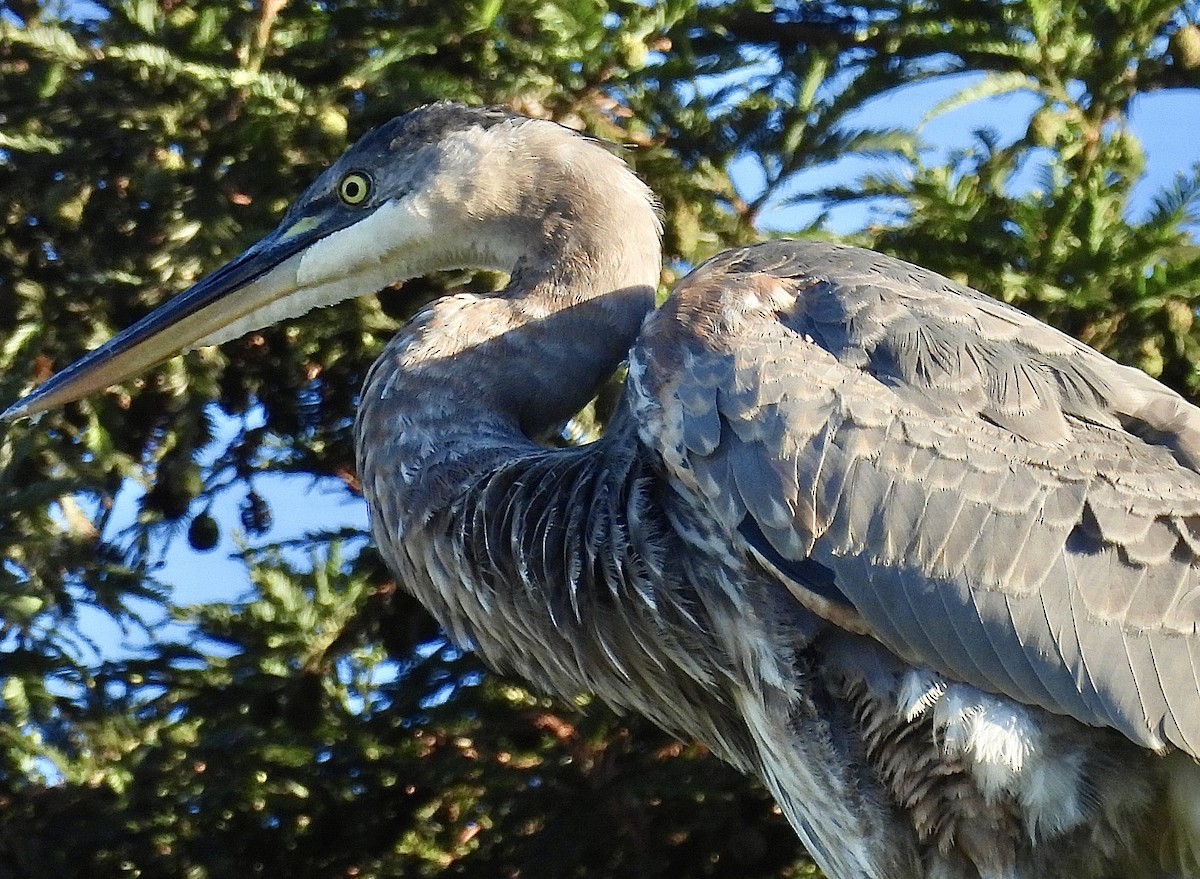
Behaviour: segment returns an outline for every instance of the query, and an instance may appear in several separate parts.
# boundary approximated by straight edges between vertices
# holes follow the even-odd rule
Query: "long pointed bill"
[[[310,246],[351,223],[301,218],[276,230],[230,262],[71,365],[0,414],[0,419],[9,421],[47,411],[133,377],[180,352],[240,335],[230,332],[256,313],[269,315],[261,322],[254,322],[261,327],[286,314],[272,314],[273,307],[306,286],[300,283],[302,257]],[[244,325],[242,332],[255,328]]]

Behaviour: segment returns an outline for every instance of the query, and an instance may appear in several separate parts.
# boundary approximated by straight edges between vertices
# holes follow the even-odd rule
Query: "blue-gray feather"
[[[855,248],[784,241],[727,254],[701,267],[650,325],[642,349],[651,388],[656,363],[679,365],[668,391],[685,404],[678,417],[724,425],[720,445],[688,443],[687,467],[715,518],[730,520],[745,511],[759,526],[747,543],[766,541],[801,585],[827,595],[830,585],[806,582],[812,559],[834,572],[835,590],[896,653],[976,685],[1096,725],[1110,725],[1151,748],[1173,745],[1198,755],[1200,714],[1183,681],[1194,682],[1200,576],[1192,524],[1200,512],[1200,477],[1177,450],[1194,447],[1195,413],[1142,375],[1147,397],[1173,416],[1152,424],[1153,407],[1120,383],[1137,376],[1021,313],[921,269]],[[705,330],[715,310],[736,330],[718,336]],[[732,374],[732,393],[690,374]],[[1121,427],[1132,422],[1151,425],[1154,444]],[[1045,657],[1033,663],[1014,647],[1036,643]],[[1159,681],[1167,668],[1173,694],[1168,700]],[[768,372],[790,374],[789,380],[760,380]],[[668,361],[670,344],[685,352]]]

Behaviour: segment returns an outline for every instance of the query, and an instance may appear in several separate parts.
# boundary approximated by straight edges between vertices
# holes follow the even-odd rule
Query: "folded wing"
[[[1019,311],[915,266],[864,250],[816,243],[775,242],[724,254],[695,271],[647,326],[633,359],[634,385],[647,407],[642,439],[658,448],[678,485],[727,529],[732,542],[778,576],[799,600],[834,623],[872,635],[906,660],[1089,724],[1110,726],[1149,748],[1176,746],[1200,757],[1200,411],[1139,371],[1124,367]]]

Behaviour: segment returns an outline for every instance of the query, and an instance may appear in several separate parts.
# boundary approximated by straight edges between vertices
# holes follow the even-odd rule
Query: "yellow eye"
[[[361,172],[350,172],[343,177],[338,186],[338,195],[346,205],[356,206],[365,202],[371,192],[372,184],[371,178]]]

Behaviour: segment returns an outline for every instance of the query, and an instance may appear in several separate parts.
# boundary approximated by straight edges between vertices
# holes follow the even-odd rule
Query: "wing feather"
[[[1007,624],[986,626],[986,632],[996,652],[1021,696],[1016,697],[1027,704],[1056,704],[1069,697],[1071,690],[1061,685],[1055,690],[1056,678],[1047,679],[1039,674],[1038,670],[1050,642],[1048,629],[1044,627],[1045,616],[1038,603],[1001,596],[1000,604],[1007,618]]]
[[[992,649],[986,635],[986,626],[982,625],[982,615],[968,590],[950,590],[925,583],[922,594],[913,589],[904,590],[917,619],[924,622],[926,636],[931,642],[941,646],[946,667],[963,668],[966,676],[976,679],[995,679],[997,688],[1018,692],[1009,678],[1003,664]],[[974,620],[975,625],[968,627],[960,624],[963,618]]]
[[[801,242],[776,242],[725,254],[697,269],[646,326],[630,367],[643,439],[658,451],[681,493],[747,556],[766,560],[795,593],[818,568],[833,578],[821,599],[842,604],[837,620],[855,620],[904,660],[1091,724],[1108,725],[1148,747],[1178,746],[1199,757],[1200,727],[1200,411],[1138,371],[1121,366],[1024,314],[925,270],[859,249]]]
[[[1197,683],[1195,669],[1191,661],[1172,662],[1176,651],[1172,649],[1171,638],[1178,637],[1155,632],[1148,635],[1147,642],[1163,697],[1169,709],[1164,714],[1164,738],[1169,741],[1183,741],[1186,749],[1193,752],[1200,749],[1200,740],[1187,725],[1179,723],[1177,719],[1195,710]]]

